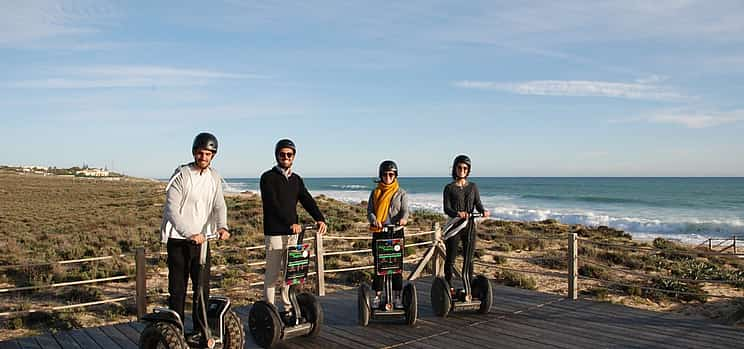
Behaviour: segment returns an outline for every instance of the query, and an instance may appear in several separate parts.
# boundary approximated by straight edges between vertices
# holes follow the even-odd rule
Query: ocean
[[[541,178],[517,178],[485,177],[471,179],[479,188],[482,202],[495,218],[519,221],[534,221],[554,219],[566,224],[603,225],[623,230],[630,233],[637,239],[651,239],[658,236],[675,239],[690,243],[700,242],[710,237],[729,237],[733,235],[744,235],[744,177],[722,178],[566,178],[559,177]],[[376,186],[372,178],[305,178],[305,182],[313,195],[323,194],[347,202],[357,202],[368,199],[370,191]],[[410,208],[442,212],[442,190],[451,179],[442,177],[420,177],[416,178],[400,178],[400,184],[409,193]],[[236,192],[248,191],[259,192],[258,178],[227,178],[227,191]]]

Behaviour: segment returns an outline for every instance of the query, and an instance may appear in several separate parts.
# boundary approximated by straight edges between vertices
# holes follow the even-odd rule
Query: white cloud
[[[679,93],[670,89],[656,85],[639,83],[624,83],[600,81],[568,80],[541,80],[522,82],[511,82],[507,83],[484,81],[473,81],[466,80],[454,82],[454,86],[463,88],[499,90],[523,95],[570,96],[608,97],[632,99],[653,100],[678,100],[685,97]]]
[[[103,1],[81,0],[7,0],[0,2],[0,46],[25,46],[39,40],[95,33],[102,27],[109,25],[118,15],[113,6]]]
[[[110,88],[145,87],[170,86],[193,86],[206,84],[213,80],[222,79],[264,79],[269,77],[255,74],[237,74],[208,70],[175,68],[162,66],[132,66],[110,65],[93,66],[59,69],[58,74],[64,76],[43,79],[9,82],[4,86],[12,88],[34,88],[67,89]]]
[[[737,122],[744,121],[744,110],[733,110],[735,111],[721,112],[663,112],[647,116],[646,118],[649,122],[658,123],[676,124],[695,129],[713,127]]]

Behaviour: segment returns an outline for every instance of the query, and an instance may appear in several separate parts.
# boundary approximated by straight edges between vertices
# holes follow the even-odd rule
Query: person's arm
[[[313,218],[317,222],[324,222],[325,219],[316,202],[306,187],[302,178],[298,176],[299,184],[299,201],[303,207]]]
[[[371,225],[375,225],[375,223],[377,220],[374,210],[374,205],[373,201],[374,197],[374,189],[370,194],[367,206],[367,215],[368,221]]]
[[[275,213],[282,223],[288,227],[297,222],[290,222],[282,213],[281,207],[279,202],[278,195],[273,186],[275,185],[272,181],[270,171],[261,176],[260,183],[260,188],[262,201],[265,207],[264,207],[266,211],[270,210],[270,211]],[[264,212],[264,216],[268,213]]]
[[[450,217],[453,218],[458,216],[458,212],[451,206],[451,193],[449,189],[451,187],[448,185],[444,187],[443,198],[443,206],[445,214]]]
[[[399,224],[404,225],[406,224],[409,217],[409,208],[408,203],[407,192],[403,190],[401,190],[401,206],[400,211],[398,215],[400,217],[399,222]]]
[[[216,230],[224,230],[224,232],[228,232],[229,230],[227,223],[227,209],[225,201],[221,178],[219,176],[215,179],[216,185],[216,193],[214,202],[214,206],[212,212],[212,216],[215,222],[215,226]],[[221,239],[224,233],[220,231]]]
[[[180,169],[171,178],[166,194],[165,213],[167,221],[170,223],[178,234],[186,238],[187,238],[199,232],[189,231],[190,227],[180,212],[181,204],[184,194],[184,190],[183,186],[184,182]]]
[[[475,209],[480,213],[485,213],[485,210],[483,206],[480,198],[479,191],[475,183],[471,183],[473,192],[474,202]]]

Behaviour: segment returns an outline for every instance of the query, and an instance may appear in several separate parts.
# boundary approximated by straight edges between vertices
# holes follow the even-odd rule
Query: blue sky
[[[474,1],[463,3],[451,1],[321,1],[201,2],[13,1],[0,1],[0,116],[2,128],[0,164],[71,165],[108,166],[131,175],[166,178],[176,165],[189,161],[191,141],[196,133],[209,130],[219,137],[221,148],[214,164],[225,176],[255,177],[273,164],[273,144],[281,137],[293,138],[300,148],[295,169],[304,176],[373,176],[381,159],[396,159],[404,176],[448,176],[451,159],[460,152],[470,154],[475,161],[474,176],[735,176],[744,174],[744,23],[744,4],[740,1]]]

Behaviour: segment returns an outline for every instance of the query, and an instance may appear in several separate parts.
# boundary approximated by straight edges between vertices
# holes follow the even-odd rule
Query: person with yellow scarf
[[[371,193],[368,202],[367,212],[370,229],[372,233],[372,240],[373,254],[375,244],[378,239],[388,239],[394,237],[382,232],[383,226],[389,224],[406,225],[409,213],[407,195],[404,189],[400,188],[398,181],[398,168],[396,163],[391,160],[385,160],[379,165],[378,174],[377,186]],[[394,307],[402,307],[401,293],[402,287],[402,275],[396,273],[392,280],[394,295]],[[375,291],[375,296],[372,302],[372,307],[376,308],[380,306],[380,298],[383,286],[382,284],[383,280],[382,276],[374,275],[373,288]]]

